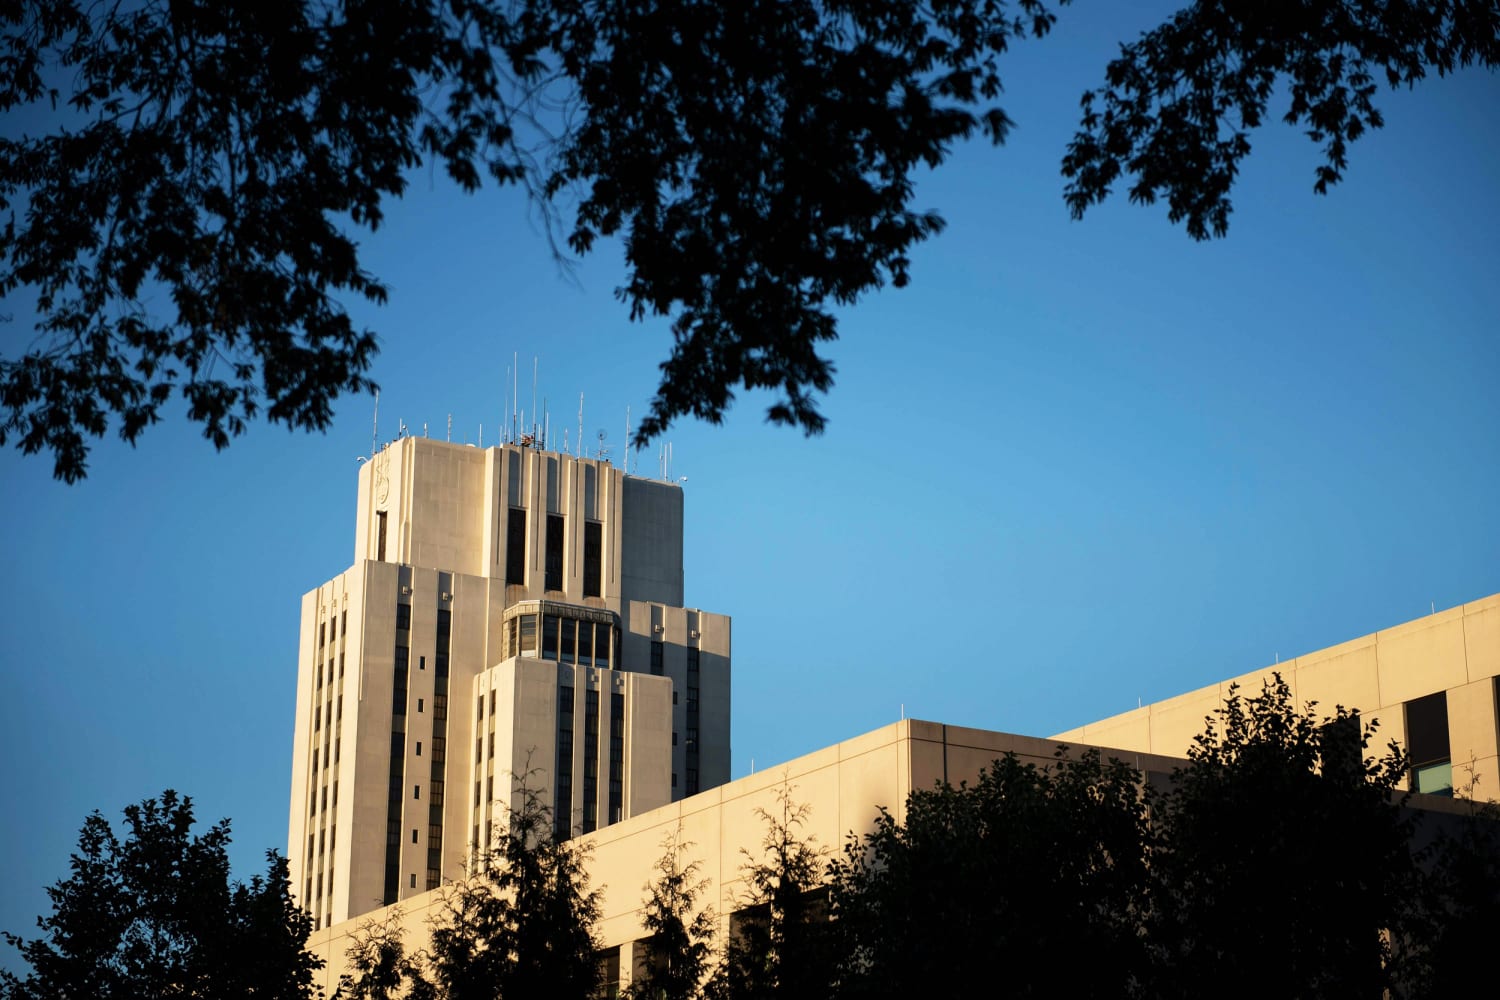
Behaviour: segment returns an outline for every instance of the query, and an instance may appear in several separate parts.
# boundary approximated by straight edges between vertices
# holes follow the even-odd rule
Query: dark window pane
[[[1438,693],[1406,703],[1406,726],[1408,750],[1411,756],[1413,768],[1418,768],[1450,759],[1447,701],[1445,692]]]
[[[564,518],[560,515],[548,514],[546,524],[545,572],[544,589],[549,590],[562,590],[563,576]]]
[[[650,673],[657,676],[664,674],[664,643],[657,641],[652,641],[650,651]]]
[[[597,522],[586,522],[584,528],[584,558],[583,591],[584,597],[599,597],[602,592],[602,525]]]
[[[542,650],[542,658],[553,660],[558,659],[559,635],[559,629],[560,621],[556,616],[546,615],[543,619]]]
[[[524,580],[525,555],[526,511],[521,508],[510,508],[507,525],[506,574],[506,584],[522,584]]]

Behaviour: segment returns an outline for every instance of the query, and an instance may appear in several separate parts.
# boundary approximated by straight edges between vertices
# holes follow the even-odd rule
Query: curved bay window
[[[568,663],[604,668],[616,666],[619,628],[613,612],[547,601],[524,601],[513,606],[504,612],[505,656],[537,657]]]

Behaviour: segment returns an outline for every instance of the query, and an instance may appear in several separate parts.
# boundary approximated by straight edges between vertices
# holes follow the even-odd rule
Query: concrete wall
[[[1429,694],[1446,692],[1454,784],[1461,791],[1470,780],[1471,766],[1477,798],[1500,798],[1500,725],[1497,721],[1496,687],[1500,669],[1500,595],[1494,595],[1213,684],[1197,690],[1058,734],[1055,739],[1171,755],[1185,754],[1194,736],[1203,731],[1205,718],[1222,704],[1232,684],[1238,684],[1242,695],[1258,694],[1264,682],[1279,670],[1299,705],[1316,701],[1319,711],[1331,714],[1336,705],[1359,711],[1364,719],[1378,721],[1377,742],[1406,741],[1404,703]]]
[[[663,643],[664,676],[670,679],[677,695],[672,706],[672,728],[679,736],[673,752],[673,771],[678,777],[673,799],[694,792],[686,785],[689,767],[688,662],[689,649],[697,649],[700,669],[699,679],[697,765],[700,791],[730,780],[731,752],[731,622],[729,617],[693,609],[633,601],[627,607],[622,636],[624,669],[637,672],[649,673],[652,641]]]
[[[765,814],[784,818],[784,804],[809,807],[797,833],[831,858],[849,836],[871,831],[882,806],[902,822],[910,791],[930,787],[946,774],[950,782],[971,781],[998,756],[1010,752],[1039,765],[1055,764],[1056,743],[1047,740],[906,720],[632,818],[581,839],[589,855],[590,886],[601,891],[601,918],[595,929],[604,948],[621,947],[622,982],[628,982],[636,943],[647,935],[641,924],[644,889],[669,837],[690,844],[685,861],[696,861],[709,884],[702,904],[714,908],[722,943],[731,913],[742,907],[747,890],[743,872],[747,857],[761,858],[767,830]],[[385,909],[367,916],[376,922],[393,919],[405,927],[408,948],[423,947],[433,919],[441,919],[445,911],[441,891],[407,899],[399,911]],[[318,974],[323,989],[331,993],[344,969],[345,953],[361,921],[349,921],[314,933],[308,947],[327,963]],[[1166,771],[1177,761],[1132,754],[1132,765]]]

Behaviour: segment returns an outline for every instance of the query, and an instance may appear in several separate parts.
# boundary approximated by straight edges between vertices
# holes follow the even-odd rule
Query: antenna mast
[[[372,422],[372,444],[371,457],[372,460],[378,449],[378,417],[379,389],[377,388],[374,394],[374,416]]]

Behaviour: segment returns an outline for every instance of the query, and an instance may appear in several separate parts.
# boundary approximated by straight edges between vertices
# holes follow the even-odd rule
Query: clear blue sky
[[[1150,22],[1133,4],[1067,7],[1055,36],[1007,56],[1007,109],[1019,125],[1006,147],[966,146],[920,184],[917,205],[944,213],[949,230],[915,253],[911,288],[884,292],[843,313],[828,434],[812,440],[763,424],[764,398],[742,397],[724,428],[687,424],[673,430],[674,475],[687,475],[687,601],[734,617],[734,773],[738,776],[907,716],[1043,735],[1500,590],[1500,77],[1475,71],[1381,97],[1388,127],[1355,143],[1347,180],[1322,199],[1311,192],[1317,149],[1285,126],[1263,130],[1239,185],[1229,239],[1196,245],[1154,209],[1115,200],[1079,224],[1067,219],[1058,167],[1082,90],[1097,83],[1115,44]],[[299,596],[351,563],[357,458],[371,448],[371,400],[345,399],[328,434],[314,437],[260,424],[221,455],[177,419],[149,430],[135,450],[109,438],[94,449],[89,480],[72,488],[51,481],[50,460],[0,453],[0,618],[5,624],[0,754],[8,768],[0,847],[11,868],[0,901],[0,927],[28,933],[89,809],[118,810],[170,786],[195,797],[201,820],[232,818],[237,876],[258,872],[265,848],[285,849]],[[615,248],[605,247],[564,280],[516,196],[462,197],[424,171],[366,247],[368,265],[394,286],[390,306],[359,315],[380,330],[381,438],[407,425],[493,443],[512,354],[540,358],[540,384],[557,424],[572,429],[583,391],[587,440],[604,428],[618,457],[627,406],[642,414],[670,338],[664,323],[631,325],[612,293],[622,274]],[[31,333],[0,328],[7,355]]]

